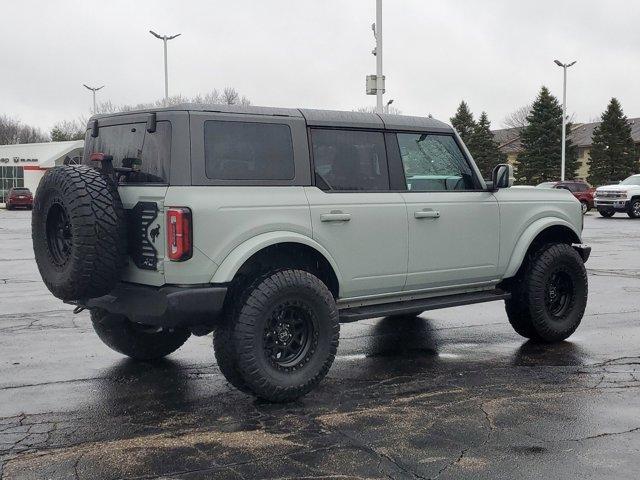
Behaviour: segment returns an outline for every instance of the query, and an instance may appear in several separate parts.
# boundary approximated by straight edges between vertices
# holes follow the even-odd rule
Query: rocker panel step
[[[366,306],[350,308],[340,311],[340,322],[345,323],[371,318],[416,313],[420,313],[424,311],[500,300],[504,300],[510,298],[511,294],[499,289],[488,291],[474,292],[407,301]]]

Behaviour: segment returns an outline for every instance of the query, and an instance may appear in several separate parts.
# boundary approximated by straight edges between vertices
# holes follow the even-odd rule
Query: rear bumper
[[[22,206],[27,207],[32,205],[33,201],[29,199],[10,199],[12,200],[7,200],[7,205],[12,206]]]
[[[100,308],[112,313],[124,315],[134,322],[166,327],[213,325],[221,314],[227,292],[227,287],[223,285],[192,286],[186,287],[169,286],[159,288],[136,284],[121,282],[107,295],[82,302],[77,304],[87,308]]]

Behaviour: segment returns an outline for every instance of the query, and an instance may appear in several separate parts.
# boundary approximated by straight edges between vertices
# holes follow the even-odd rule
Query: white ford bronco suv
[[[611,217],[617,212],[625,212],[630,218],[640,218],[640,173],[629,177],[617,184],[602,186],[596,189],[594,197],[594,205],[602,217]]]
[[[340,323],[381,316],[414,315],[427,310],[498,300],[505,301],[507,317],[517,333],[531,340],[553,342],[565,339],[579,326],[588,299],[585,264],[591,249],[581,243],[582,217],[579,201],[562,190],[512,189],[512,167],[497,165],[491,183],[485,181],[453,128],[432,118],[296,109],[183,105],[169,108],[92,117],[88,123],[83,164],[54,167],[45,174],[35,196],[32,230],[35,257],[44,282],[54,295],[80,310],[89,308],[96,333],[111,348],[137,360],[154,360],[174,352],[191,336],[213,333],[215,354],[221,371],[236,388],[269,401],[290,401],[307,393],[324,378],[337,352]]]

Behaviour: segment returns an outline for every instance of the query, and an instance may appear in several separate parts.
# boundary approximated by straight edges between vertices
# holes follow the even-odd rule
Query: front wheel
[[[126,317],[122,315],[113,314],[101,309],[91,309],[91,320],[95,331],[103,342],[112,349],[135,360],[151,361],[160,359],[174,352],[186,342],[190,335],[190,331],[183,328],[166,329],[139,324],[131,321]]]
[[[512,297],[506,301],[506,309],[509,320],[516,332],[527,338],[549,342],[561,341],[569,337],[577,328],[581,321],[586,307],[588,291],[587,275],[582,258],[569,244],[550,244],[542,247],[529,258],[523,270],[515,280],[511,289]]]
[[[615,213],[615,211],[611,209],[598,209],[599,214],[603,217],[605,218],[609,218],[613,216]]]
[[[640,218],[640,198],[635,198],[630,201],[627,211],[628,216],[631,218]]]
[[[219,367],[229,382],[245,393],[249,393],[267,401],[280,402],[292,401],[308,393],[324,378],[335,358],[339,339],[338,313],[335,300],[325,284],[311,273],[294,269],[271,272],[258,278],[238,296],[226,317],[214,334],[214,350]]]

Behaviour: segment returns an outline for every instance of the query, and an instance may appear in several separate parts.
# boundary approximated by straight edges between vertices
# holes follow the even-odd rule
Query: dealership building
[[[0,203],[4,203],[10,187],[28,187],[34,194],[39,182],[46,170],[58,165],[79,163],[82,157],[84,141],[53,142],[6,145],[0,145]]]

